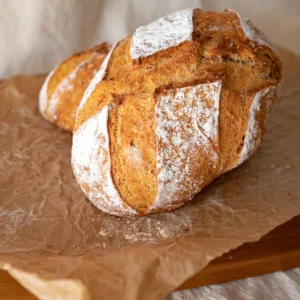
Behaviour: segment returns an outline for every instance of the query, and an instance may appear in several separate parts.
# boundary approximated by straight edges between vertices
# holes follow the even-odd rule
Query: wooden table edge
[[[300,214],[285,223],[277,227],[261,238],[258,242],[246,243],[236,249],[232,250],[209,263],[206,267],[179,286],[176,290],[181,290],[221,283],[241,279],[247,278],[290,269],[300,267]]]

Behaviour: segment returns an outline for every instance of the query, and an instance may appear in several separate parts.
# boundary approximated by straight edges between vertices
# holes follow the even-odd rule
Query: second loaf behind
[[[39,108],[43,117],[50,122],[68,131],[73,131],[75,124],[75,119],[78,107],[84,92],[97,71],[98,71],[110,48],[108,44],[103,43],[92,48],[73,55],[68,58],[58,65],[47,77],[41,90],[39,98]]]

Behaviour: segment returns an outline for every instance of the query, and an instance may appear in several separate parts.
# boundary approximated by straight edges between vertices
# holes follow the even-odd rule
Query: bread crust
[[[59,127],[72,132],[74,128],[77,110],[86,88],[96,72],[100,67],[109,50],[109,44],[103,43],[92,48],[73,55],[65,60],[48,75],[40,94],[40,111],[44,118]]]
[[[281,81],[282,67],[279,59],[261,32],[235,12],[227,10],[223,13],[208,12],[195,9],[180,12],[168,16],[137,30],[135,34],[119,42],[111,53],[100,81],[95,85],[78,111],[73,142],[73,149],[84,143],[77,134],[86,123],[102,110],[108,110],[107,128],[109,144],[110,167],[107,171],[111,179],[111,184],[118,192],[118,196],[126,209],[121,213],[112,207],[107,208],[106,212],[119,215],[136,214],[144,215],[174,210],[188,201],[203,188],[220,175],[238,166],[252,155],[258,147],[265,129],[267,116],[275,100],[277,88]],[[82,163],[79,167],[75,151],[72,155],[74,173],[77,178],[86,166]],[[79,184],[90,186],[90,182],[85,182],[79,179]],[[98,177],[99,186],[104,182]],[[101,194],[96,201],[101,201]]]

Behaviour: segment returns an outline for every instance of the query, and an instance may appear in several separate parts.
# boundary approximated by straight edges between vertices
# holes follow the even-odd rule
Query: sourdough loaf
[[[143,215],[171,211],[186,203],[217,177],[241,164],[255,152],[263,136],[269,111],[274,103],[277,89],[282,77],[281,62],[264,35],[250,21],[234,11],[226,9],[223,13],[208,12],[197,9],[187,9],[166,16],[148,25],[138,28],[133,35],[122,40],[113,47],[85,92],[77,113],[72,150],[72,165],[75,176],[81,187],[93,204],[105,212],[121,216],[135,214]]]
[[[109,44],[103,43],[85,51],[75,54],[68,58],[55,68],[47,77],[40,93],[39,104],[40,112],[45,119],[58,126],[66,130],[73,131],[74,128],[77,109],[86,88],[100,67],[107,54],[109,51]]]

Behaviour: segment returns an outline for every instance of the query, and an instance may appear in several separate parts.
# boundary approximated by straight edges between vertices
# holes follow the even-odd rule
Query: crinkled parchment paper
[[[272,229],[300,213],[300,59],[286,50],[278,49],[285,68],[285,79],[280,92],[280,97],[271,115],[268,130],[259,151],[245,164],[221,177],[203,191],[190,203],[177,211],[157,216],[121,218],[107,215],[98,210],[87,200],[74,179],[70,165],[71,135],[55,127],[43,120],[38,111],[38,93],[44,78],[16,76],[1,85],[0,92],[0,266],[41,299],[159,299],[206,266],[212,259],[246,242],[256,241]]]

